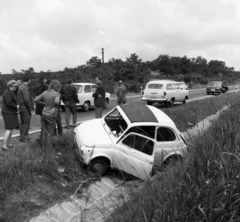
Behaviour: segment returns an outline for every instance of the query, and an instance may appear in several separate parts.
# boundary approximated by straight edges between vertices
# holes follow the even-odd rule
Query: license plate
[[[215,89],[211,89],[211,91],[215,91]]]

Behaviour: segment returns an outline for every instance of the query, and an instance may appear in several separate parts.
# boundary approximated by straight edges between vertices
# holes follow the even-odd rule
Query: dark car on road
[[[206,88],[206,91],[207,95],[213,94],[217,94],[226,93],[228,91],[228,87],[226,85],[223,81],[211,81]]]

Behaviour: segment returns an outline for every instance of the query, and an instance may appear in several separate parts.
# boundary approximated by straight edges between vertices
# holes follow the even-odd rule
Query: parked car
[[[228,88],[224,82],[220,81],[213,81],[209,82],[209,83],[206,88],[206,91],[207,95],[211,94],[215,94],[226,93],[228,90]]]
[[[92,96],[92,94],[96,91],[97,87],[97,85],[92,83],[74,83],[73,86],[76,87],[78,96],[78,98],[80,102],[76,104],[78,106],[76,107],[81,107],[84,111],[88,111],[91,107],[94,107],[94,99]],[[107,92],[106,91],[105,98],[105,108],[107,108],[110,101],[111,94]],[[61,109],[64,111],[65,109],[64,104],[62,101],[61,105]]]
[[[187,99],[189,99],[189,94],[187,89],[181,89],[179,83],[175,81],[169,80],[154,80],[156,81],[152,81],[148,82],[144,90],[143,97],[142,95],[142,100],[147,102],[148,105],[153,105],[154,102],[163,103],[167,106],[168,106],[172,107],[175,102],[181,102],[185,104]]]
[[[158,167],[168,162],[183,159],[187,153],[187,147],[182,135],[174,123],[165,113],[153,106],[141,105],[121,105],[114,108],[100,119],[95,119],[87,121],[75,128],[75,141],[77,154],[80,160],[86,165],[88,170],[99,175],[103,175],[111,168],[115,168],[145,180],[149,178],[152,173],[153,165]]]
[[[178,82],[181,90],[182,89],[188,90],[188,87],[185,82]]]

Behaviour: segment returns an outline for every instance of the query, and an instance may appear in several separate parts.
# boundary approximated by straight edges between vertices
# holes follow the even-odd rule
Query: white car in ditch
[[[83,123],[75,128],[75,141],[77,154],[82,162],[86,165],[88,170],[96,174],[101,175],[105,174],[109,168],[116,168],[130,174],[145,180],[149,178],[152,174],[153,165],[159,166],[172,160],[178,160],[186,156],[187,150],[186,144],[180,132],[174,123],[165,113],[153,106],[141,105],[121,105],[115,107],[102,118],[90,120]]]

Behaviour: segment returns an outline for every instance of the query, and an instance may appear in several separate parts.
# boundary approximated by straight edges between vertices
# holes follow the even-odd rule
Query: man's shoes
[[[26,141],[24,139],[20,139],[19,142],[25,143]]]

